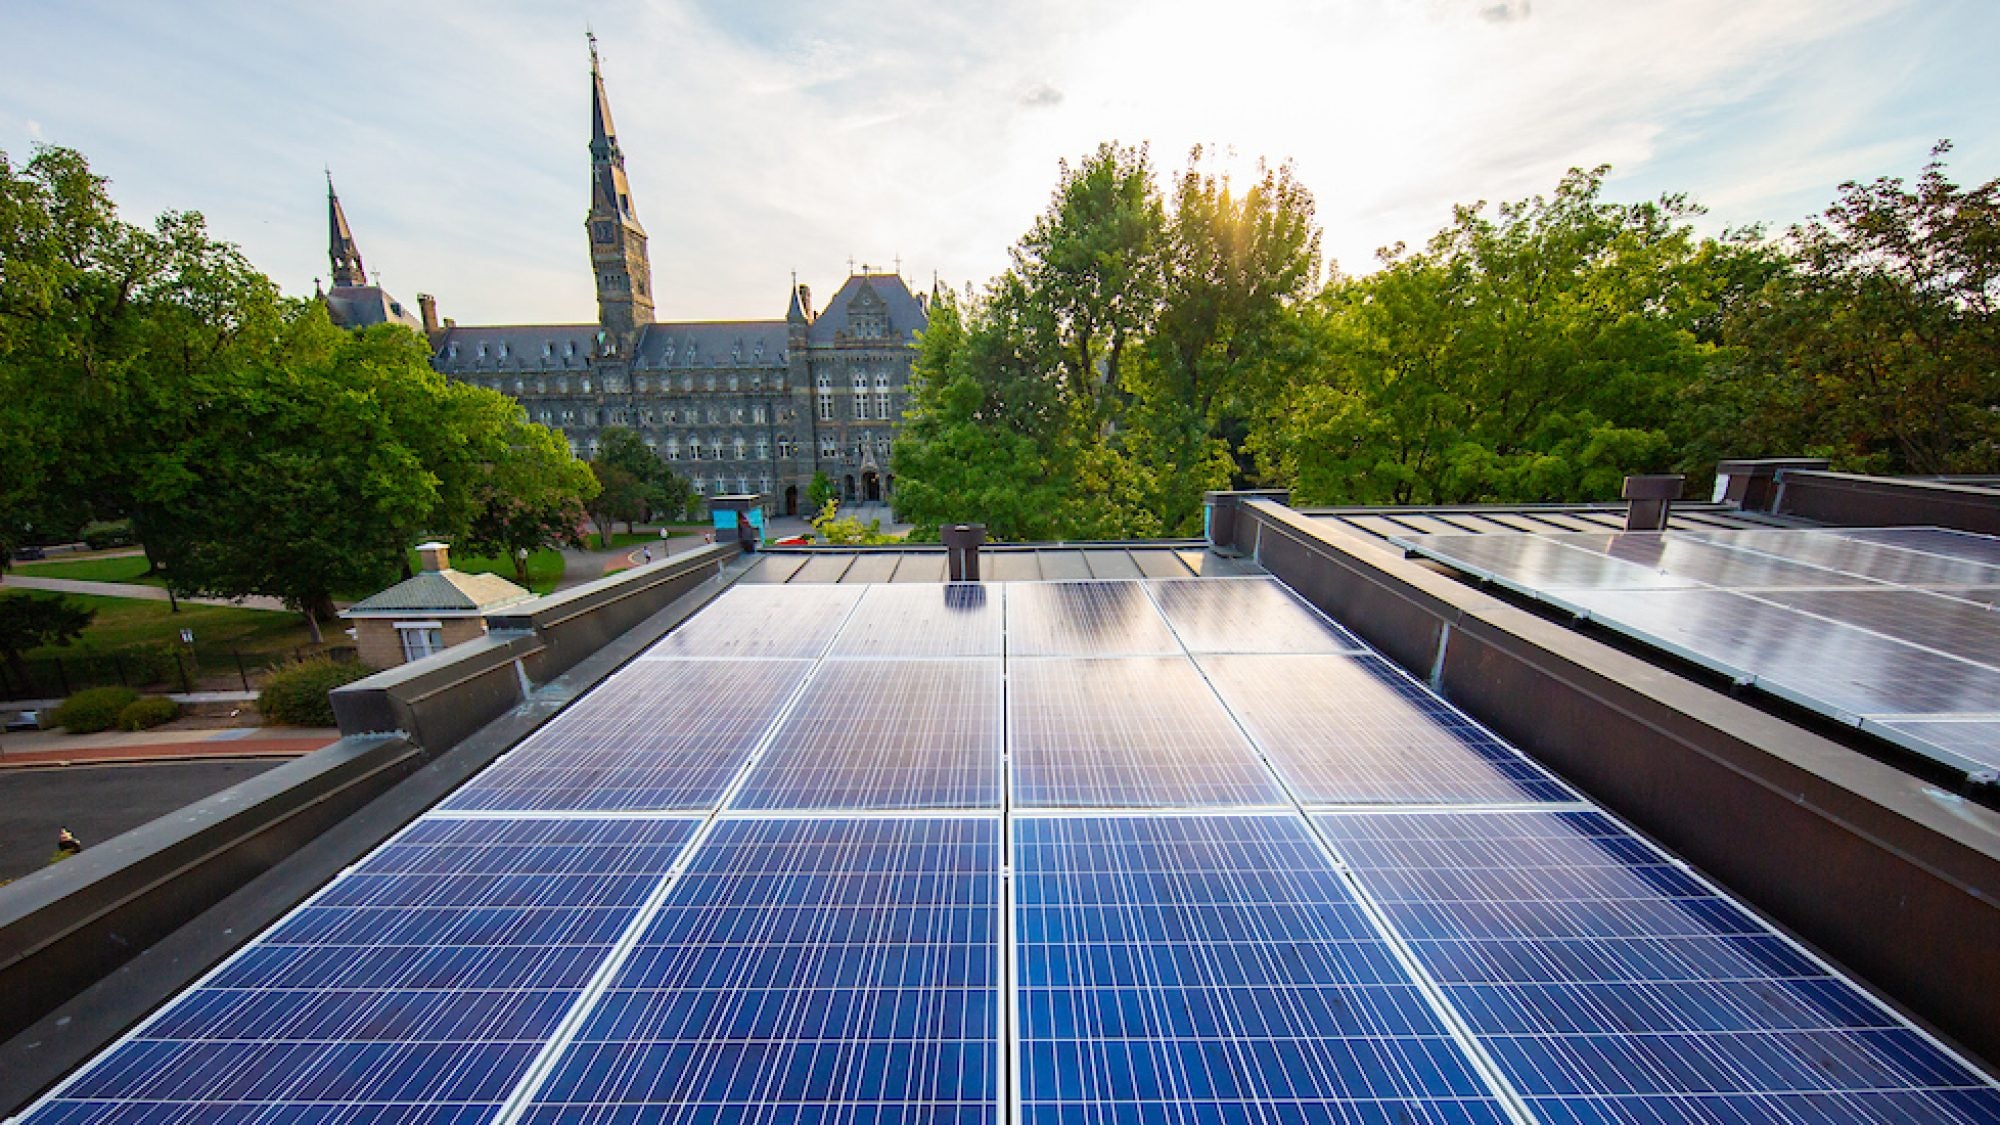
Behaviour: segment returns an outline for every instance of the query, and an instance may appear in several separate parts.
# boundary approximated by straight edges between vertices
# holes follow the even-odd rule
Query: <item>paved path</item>
[[[165,602],[170,600],[168,590],[152,585],[27,576],[10,573],[0,577],[0,587]],[[289,612],[281,600],[273,597],[252,595],[236,599],[185,597],[179,599],[181,603]]]

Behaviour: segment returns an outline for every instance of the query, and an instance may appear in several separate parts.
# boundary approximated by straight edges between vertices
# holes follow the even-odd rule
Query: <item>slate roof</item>
[[[330,318],[339,327],[357,329],[387,322],[399,323],[421,331],[421,321],[383,289],[377,286],[335,286],[325,294]]]
[[[689,347],[694,346],[696,358],[692,366],[778,366],[786,351],[788,340],[788,325],[782,320],[655,323],[645,328],[633,356],[634,364],[641,367],[688,366]],[[673,355],[671,362],[666,359],[670,347]]]
[[[850,332],[849,306],[864,290],[871,291],[883,300],[888,315],[890,331],[883,341],[886,345],[908,343],[927,325],[927,315],[922,304],[898,274],[870,274],[852,275],[813,321],[808,332],[808,342],[817,345],[834,344],[838,335]]]
[[[342,613],[342,617],[371,617],[433,612],[463,614],[501,607],[532,598],[530,592],[498,575],[460,572],[453,568],[439,571],[425,571],[357,603]]]

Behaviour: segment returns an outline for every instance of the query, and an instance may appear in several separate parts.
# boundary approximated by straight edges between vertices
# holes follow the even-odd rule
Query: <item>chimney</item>
[[[440,329],[440,324],[437,313],[437,300],[433,295],[420,292],[417,296],[424,333],[428,336],[437,333]]]
[[[952,582],[981,582],[979,560],[980,548],[984,541],[986,528],[984,524],[961,524],[940,528],[941,538],[947,552],[948,580]]]
[[[1626,531],[1658,531],[1666,528],[1672,501],[1679,499],[1683,496],[1684,476],[1676,474],[1627,476],[1623,479],[1622,497],[1629,502]]]
[[[450,563],[447,543],[439,541],[432,541],[420,545],[416,548],[419,555],[422,572],[438,572],[449,569]]]

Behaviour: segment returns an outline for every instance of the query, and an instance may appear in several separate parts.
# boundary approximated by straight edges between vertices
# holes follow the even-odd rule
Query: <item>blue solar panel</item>
[[[739,584],[728,589],[641,655],[642,660],[681,658],[809,658],[819,656],[861,599],[862,586],[810,584],[803,585]]]
[[[1501,534],[1411,536],[1394,542],[1440,560],[1478,577],[1490,579],[1531,594],[1543,590],[1604,589],[1624,590],[1694,588],[1697,582],[1560,541],[1555,536]]]
[[[1504,1122],[1508,1117],[1424,996],[1371,924],[1300,818],[1289,816],[1021,818],[1015,826],[1021,1119],[1026,1123],[1297,1121]]]
[[[1010,657],[1047,656],[1179,655],[1183,650],[1138,581],[1067,581],[1039,583],[1017,583],[1006,586],[1007,653]]]
[[[1199,657],[1200,665],[1231,711],[1251,734],[1295,797],[1307,804],[1386,803],[1405,804],[1573,801],[1577,797],[1547,773],[1381,658],[1370,655],[1344,656],[1227,655]]]
[[[120,1122],[291,1120],[445,1121],[491,1119],[693,834],[697,820],[431,820],[419,821],[73,1078],[25,1120]]]
[[[1327,813],[1315,820],[1529,1107],[1549,1121],[2000,1121],[2000,1090],[1842,978],[1603,816],[1584,812]]]
[[[529,1105],[524,1120],[533,1124],[578,1121],[994,1122],[1000,1119],[1000,826],[996,817],[956,819],[722,820],[705,843]]]
[[[1874,541],[1828,530],[1755,530],[1676,532],[1678,536],[1809,563],[1894,584],[1910,586],[1970,586],[2000,583],[2000,567],[1971,558],[1953,557],[1899,545],[1893,541]],[[1934,535],[1925,535],[1914,542],[1938,543]]]
[[[830,655],[928,657],[997,656],[1002,655],[1002,587],[977,584],[949,584],[871,585],[833,644]]]
[[[1193,653],[1328,653],[1357,651],[1363,647],[1354,636],[1326,619],[1273,578],[1210,579],[1189,578],[1151,581],[1147,584],[1164,615],[1187,650]]]
[[[706,809],[714,805],[811,667],[809,661],[729,661],[679,660],[635,663],[563,711],[547,725],[453,794],[443,808],[488,810],[643,810]]]
[[[1183,657],[1076,660],[1030,660],[1010,664],[1008,700],[1013,786],[1016,802],[1026,806],[1100,808],[1270,805],[1284,803],[1285,796],[1190,660]]]
[[[739,791],[732,805],[747,809],[883,809],[999,807],[1001,795],[1002,677],[999,659],[964,660],[825,660]]]

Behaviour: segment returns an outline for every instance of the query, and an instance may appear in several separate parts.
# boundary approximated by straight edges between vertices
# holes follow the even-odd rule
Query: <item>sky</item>
[[[658,3],[386,2],[0,0],[0,150],[19,163],[44,142],[82,150],[131,221],[190,208],[293,295],[328,275],[324,169],[330,169],[369,270],[405,303],[428,291],[460,324],[594,321],[587,243],[589,94],[586,28],[594,29],[640,218],[649,233],[659,320],[782,318],[791,275],[829,295],[853,268],[900,269],[915,287],[984,285],[1050,199],[1060,168],[1108,140],[1147,144],[1164,181],[1202,144],[1214,169],[1247,178],[1260,160],[1290,162],[1315,199],[1327,257],[1350,275],[1374,269],[1378,247],[1420,243],[1448,221],[1454,204],[1550,193],[1567,168],[1611,165],[1607,195],[1625,201],[1683,192],[1706,207],[1705,231],[1758,223],[1776,230],[1823,210],[1843,181],[1918,175],[1937,139],[1954,140],[1949,172],[1962,185],[2000,176],[1999,3],[1982,0],[1014,0],[975,4],[935,0],[672,0]]]

